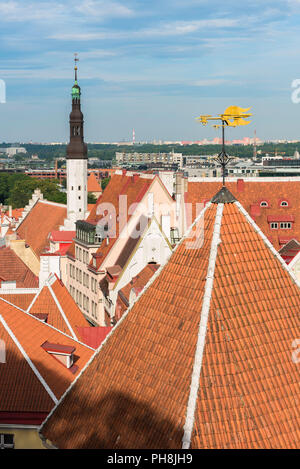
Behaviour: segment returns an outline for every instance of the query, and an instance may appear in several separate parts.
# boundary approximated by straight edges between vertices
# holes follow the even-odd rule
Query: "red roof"
[[[271,215],[267,216],[267,219],[268,223],[273,222],[294,222],[295,220],[295,219],[294,215],[288,214],[277,214],[279,215],[274,214],[276,215]]]
[[[268,181],[264,180],[253,180],[250,179],[240,180],[234,182],[230,181],[226,182],[226,185],[232,194],[237,198],[247,211],[251,215],[251,205],[259,205],[259,214],[252,217],[267,237],[272,237],[272,243],[277,250],[280,248],[278,237],[286,237],[287,235],[300,240],[300,218],[298,212],[298,208],[300,205],[300,181],[292,181],[286,178],[279,181],[268,177]],[[186,202],[192,204],[193,210],[192,218],[195,219],[196,209],[196,205],[209,199],[221,188],[222,184],[220,181],[207,181],[204,179],[200,182],[188,180],[188,188],[185,199]],[[290,216],[294,217],[294,222],[291,229],[287,230],[285,229],[271,230],[267,218],[274,215],[277,217],[276,221],[286,221],[277,218],[280,216]],[[278,207],[279,201],[283,200],[289,200],[289,207]],[[268,201],[268,207],[260,207],[262,201]]]
[[[87,184],[87,188],[88,192],[96,192],[101,193],[102,191],[102,189],[94,173],[92,171],[88,177]]]
[[[6,293],[3,290],[0,295],[0,297],[18,307],[26,311],[36,295],[36,293],[30,293],[32,294],[24,293],[18,293],[14,294]]]
[[[115,327],[105,343],[100,347],[80,377],[70,388],[50,417],[41,428],[41,433],[58,448],[106,449],[255,448],[296,448],[300,446],[299,365],[293,358],[293,344],[299,333],[300,289],[284,262],[266,239],[241,205],[226,197],[224,206],[219,195],[202,215],[189,236],[182,240],[167,263],[132,307]],[[204,216],[204,238],[199,231],[201,224]]]
[[[4,278],[6,282],[7,281],[16,281],[16,288],[34,288],[38,287],[38,278],[29,268],[17,255],[11,248],[7,247],[2,247],[0,250],[0,277]]]
[[[78,326],[81,327],[86,327],[88,324],[81,311],[64,285],[57,277],[52,276],[42,289],[36,296],[28,311],[31,314],[43,313],[48,315],[47,322],[61,331],[78,339],[76,330]]]
[[[0,364],[1,369],[0,378],[0,423],[10,422],[12,413],[36,412],[49,413],[57,399],[59,399],[79,373],[92,355],[93,351],[89,348],[41,321],[0,299],[0,340],[5,341],[6,360],[4,364]],[[74,374],[61,363],[46,352],[41,345],[47,341],[76,348],[76,364],[78,371]]]
[[[151,278],[155,273],[159,267],[159,264],[147,264],[137,276],[133,277],[131,281],[120,290],[119,289],[116,310],[116,315],[118,320],[127,309],[129,305],[130,293],[133,288],[137,295],[141,292]]]
[[[76,235],[76,231],[59,231],[55,230],[57,231],[52,231],[50,235],[50,240],[54,242],[66,243],[70,243]]]
[[[67,216],[67,209],[65,205],[52,203],[53,202],[43,201],[39,200],[33,207],[26,217],[19,226],[16,231],[20,239],[24,239],[26,242],[38,256],[49,249],[49,236],[52,231],[58,230],[59,226],[63,225],[64,221]]]
[[[98,326],[100,327],[77,327],[78,334],[81,341],[87,345],[95,349],[97,349],[105,339],[106,337],[112,329],[112,327],[102,327]]]

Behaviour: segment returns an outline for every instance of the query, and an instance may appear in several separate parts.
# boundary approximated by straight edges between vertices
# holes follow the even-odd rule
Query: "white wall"
[[[72,159],[67,159],[67,221],[65,224],[66,229],[75,230],[75,221],[85,219],[87,211],[87,160],[85,159],[78,160]]]

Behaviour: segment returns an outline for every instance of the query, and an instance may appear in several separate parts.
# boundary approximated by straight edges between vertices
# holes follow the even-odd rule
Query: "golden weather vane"
[[[242,125],[247,125],[251,122],[244,119],[246,119],[253,115],[247,112],[251,109],[249,108],[244,109],[237,106],[229,106],[224,113],[216,116],[208,115],[202,115],[196,119],[201,121],[202,125],[207,125],[208,121],[221,121],[221,124],[212,124],[217,129],[222,127],[222,149],[219,155],[215,160],[221,165],[222,169],[223,182],[223,186],[225,186],[225,181],[226,167],[229,162],[232,158],[227,155],[225,148],[225,126],[236,127]]]

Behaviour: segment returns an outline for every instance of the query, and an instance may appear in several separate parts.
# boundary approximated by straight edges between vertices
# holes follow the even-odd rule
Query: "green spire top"
[[[75,64],[74,71],[75,69],[75,80],[74,84],[72,88],[72,99],[80,99],[80,97],[81,93],[80,88],[77,81],[77,72],[78,68],[77,67],[77,63],[79,60],[77,56],[79,55],[76,53],[73,55],[75,56],[74,60]]]

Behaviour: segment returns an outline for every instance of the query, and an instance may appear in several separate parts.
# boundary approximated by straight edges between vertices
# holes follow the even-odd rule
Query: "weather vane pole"
[[[76,53],[74,53],[74,58],[75,68],[74,66],[75,74],[75,82],[77,82],[77,62],[79,61],[78,54]]]
[[[221,121],[221,124],[214,124],[214,127],[217,128],[222,127],[222,147],[221,151],[215,160],[221,165],[222,169],[222,174],[223,186],[225,186],[226,167],[231,159],[226,153],[225,144],[225,126],[231,126],[235,127],[241,125],[246,125],[250,123],[250,121],[245,121],[244,119],[249,117],[253,114],[246,113],[251,108],[243,109],[237,106],[231,106],[226,109],[224,113],[214,117],[210,115],[203,115],[197,118],[197,120],[200,120],[203,125],[207,124],[208,120]]]

